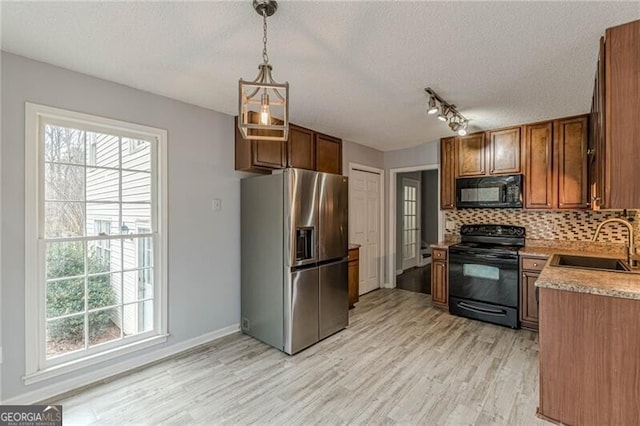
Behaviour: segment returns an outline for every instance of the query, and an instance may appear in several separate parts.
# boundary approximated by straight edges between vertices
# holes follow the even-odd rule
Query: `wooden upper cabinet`
[[[489,156],[489,174],[514,174],[521,173],[521,150],[520,127],[495,131],[488,132]]]
[[[288,155],[287,162],[288,167],[313,170],[315,169],[315,160],[314,137],[313,131],[308,129],[303,128],[296,125],[290,124],[287,145],[287,151]]]
[[[455,165],[455,155],[456,137],[450,137],[441,139],[440,150],[440,168],[441,190],[441,209],[454,209],[456,200],[455,187],[456,170]]]
[[[604,93],[604,157],[603,208],[614,209],[628,208],[635,209],[640,208],[640,180],[637,176],[638,167],[640,160],[640,20],[607,29],[605,36]]]
[[[235,135],[235,170],[245,171],[257,173],[270,173],[275,169],[290,167],[337,174],[342,174],[342,139],[318,133],[291,123],[289,125],[288,141],[245,140],[242,136],[237,126],[237,116],[234,121]]]
[[[481,176],[486,174],[485,159],[485,133],[476,133],[473,134],[457,138],[458,166],[458,177],[464,177]]]
[[[286,152],[285,143],[281,141],[247,140],[242,137],[237,125],[237,116],[234,121],[235,127],[235,169],[238,170],[262,173],[269,173],[271,169],[286,168]]]
[[[337,174],[342,174],[342,140],[327,135],[316,133],[315,138],[316,171]]]
[[[557,121],[556,142],[558,157],[558,208],[575,209],[584,209],[590,206],[587,197],[587,150],[588,120],[587,116],[572,118]]]
[[[547,122],[528,125],[524,126],[525,154],[526,161],[525,168],[525,208],[532,209],[550,209],[554,207],[555,192],[553,162],[553,122]]]

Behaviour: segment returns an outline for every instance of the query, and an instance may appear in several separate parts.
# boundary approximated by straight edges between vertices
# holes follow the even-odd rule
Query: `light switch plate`
[[[221,211],[222,209],[222,200],[220,199],[213,199],[212,204],[212,210],[215,211]]]

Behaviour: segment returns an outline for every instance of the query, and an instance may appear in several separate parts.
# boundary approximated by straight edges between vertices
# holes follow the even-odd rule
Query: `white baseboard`
[[[176,355],[225,336],[240,331],[240,325],[237,323],[230,326],[189,339],[139,356],[129,358],[116,364],[86,373],[72,378],[59,380],[54,384],[42,387],[38,389],[15,396],[1,402],[5,405],[28,405],[43,401],[108,378]]]

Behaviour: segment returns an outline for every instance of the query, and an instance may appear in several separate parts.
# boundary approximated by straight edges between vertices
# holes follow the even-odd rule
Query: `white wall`
[[[65,377],[25,386],[21,378],[25,371],[24,286],[25,215],[24,208],[24,105],[27,101],[160,128],[168,130],[169,262],[169,331],[171,335],[164,348],[149,348],[146,352],[157,351],[215,331],[234,326],[239,322],[240,295],[239,180],[245,175],[234,171],[234,145],[233,118],[227,115],[3,52],[1,60],[2,74],[2,115],[1,202],[2,210],[1,331],[4,357],[1,394],[4,401],[69,378]],[[76,378],[95,369],[114,364],[123,359],[116,359],[92,368],[78,371],[71,376]],[[211,203],[213,198],[223,199],[222,212],[212,212]]]
[[[394,169],[439,164],[439,141],[434,141],[410,148],[384,152],[384,167],[387,178],[385,184],[385,192],[386,196],[385,205],[385,238],[387,250],[385,264],[388,265],[391,258],[397,258],[398,254],[396,244],[389,244],[390,223],[389,204],[390,187],[393,179],[390,171]],[[385,277],[389,278],[389,265],[385,269]],[[388,252],[390,247],[393,247],[393,253]],[[397,179],[392,182],[397,186]],[[395,270],[390,272],[395,274]],[[395,208],[395,201],[393,205]]]
[[[349,175],[349,163],[356,163],[361,165],[384,169],[384,152],[353,142],[347,140],[343,140],[343,175]]]

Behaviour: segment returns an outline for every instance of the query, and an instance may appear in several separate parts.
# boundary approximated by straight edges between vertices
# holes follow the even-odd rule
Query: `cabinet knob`
[[[536,267],[538,266],[538,263],[533,263],[533,266]]]
[[[587,155],[594,155],[596,151],[595,148],[591,148],[587,150]]]

